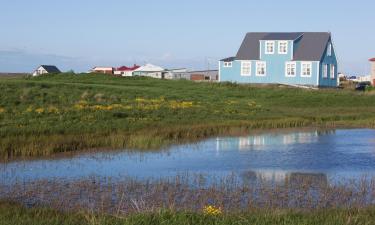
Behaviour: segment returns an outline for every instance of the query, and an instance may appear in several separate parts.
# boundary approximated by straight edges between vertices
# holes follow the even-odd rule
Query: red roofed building
[[[115,75],[127,77],[127,76],[131,76],[133,75],[133,71],[134,71],[139,68],[141,67],[135,64],[131,67],[123,66],[116,69],[114,73]]]
[[[375,87],[375,58],[373,58],[369,60],[371,63],[371,77],[372,83]]]

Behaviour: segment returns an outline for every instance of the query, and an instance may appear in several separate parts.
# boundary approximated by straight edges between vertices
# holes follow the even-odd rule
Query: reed
[[[238,177],[234,176],[218,179],[214,182],[206,183],[203,175],[191,176],[184,175],[161,180],[145,180],[141,181],[128,178],[115,182],[108,178],[93,177],[81,180],[42,180],[30,182],[20,182],[0,185],[0,224],[370,224],[375,218],[375,184],[374,179],[362,179],[358,181],[349,181],[339,184],[331,184],[318,176],[293,176],[281,183],[274,183],[261,180],[254,184],[239,182]]]

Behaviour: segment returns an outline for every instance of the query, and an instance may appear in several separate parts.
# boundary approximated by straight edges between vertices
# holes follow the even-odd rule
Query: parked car
[[[370,87],[371,86],[371,82],[365,81],[367,82],[361,82],[357,84],[355,89],[358,91],[365,91],[367,87]]]

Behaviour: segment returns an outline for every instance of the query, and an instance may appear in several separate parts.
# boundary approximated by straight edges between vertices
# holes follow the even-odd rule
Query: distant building
[[[185,68],[181,68],[179,69],[169,69],[164,71],[163,74],[163,79],[177,80],[182,79],[187,79],[186,75],[187,69]]]
[[[371,63],[371,80],[373,85],[375,86],[375,58],[373,58],[369,60]]]
[[[338,66],[331,34],[327,32],[307,32],[285,33],[252,33],[247,34],[235,57],[231,57],[224,59],[219,62],[219,80],[241,83],[268,83],[294,85],[317,86],[334,87],[338,86],[337,66]]]
[[[91,71],[91,72],[96,73],[110,74],[114,74],[114,68],[112,67],[94,67]]]
[[[33,76],[37,76],[45,74],[57,73],[61,73],[61,72],[56,66],[50,65],[42,65],[38,67],[32,74]]]
[[[133,76],[133,72],[139,68],[141,67],[135,64],[131,67],[128,67],[124,66],[117,68],[114,72],[114,74],[119,76],[128,77]]]
[[[218,81],[219,75],[219,71],[217,70],[202,70],[200,71],[190,71],[186,73],[187,79],[194,81]]]
[[[151,64],[147,64],[143,66],[142,66],[137,69],[133,71],[133,76],[143,76],[155,78],[162,79],[164,78],[163,75],[165,71],[165,69],[161,67]]]

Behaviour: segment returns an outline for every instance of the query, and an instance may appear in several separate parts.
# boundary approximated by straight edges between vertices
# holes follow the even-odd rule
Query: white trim
[[[327,49],[327,55],[328,57],[332,56],[332,43],[330,42],[328,42]]]
[[[289,42],[287,41],[278,41],[278,54],[284,55],[288,54],[289,46]],[[281,52],[280,50],[281,44],[286,44],[286,52]]]
[[[319,86],[320,76],[320,66],[321,68],[320,62],[317,62],[317,68],[318,66],[317,71],[317,86]]]
[[[252,68],[252,61],[244,60],[245,61],[240,61],[241,63],[241,76],[251,76]],[[248,63],[249,65],[249,73],[244,73],[243,68],[245,63]]]
[[[336,69],[335,65],[334,64],[330,64],[330,71],[329,78],[333,80],[335,79]]]
[[[274,54],[275,52],[275,41],[265,41],[265,54],[270,55],[270,54]],[[273,47],[272,48],[273,51],[271,52],[272,51],[268,51],[268,44],[272,44]]]
[[[312,62],[308,61],[302,61],[301,64],[301,74],[300,72],[301,77],[312,77],[312,71],[313,65],[312,67]],[[309,65],[310,67],[310,74],[308,75],[304,75],[303,72],[304,74],[303,67],[305,65]]]
[[[256,76],[259,76],[263,77],[267,75],[267,62],[265,61],[256,61]],[[258,71],[259,64],[264,64],[264,74],[259,74]]]
[[[328,77],[328,64],[323,64],[322,68],[323,66],[322,77],[325,79],[329,78]]]
[[[285,76],[288,77],[296,77],[297,71],[297,63],[295,62],[285,62]],[[294,65],[294,75],[288,75],[288,65]]]

